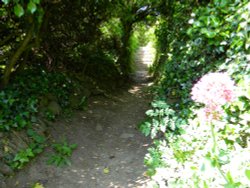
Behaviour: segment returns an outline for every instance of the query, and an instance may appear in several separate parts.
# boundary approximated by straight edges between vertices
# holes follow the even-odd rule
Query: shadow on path
[[[46,164],[48,157],[46,156],[51,155],[51,149],[49,146],[45,152],[34,160],[14,177],[9,179],[7,183],[9,188],[30,188],[36,183],[41,183],[46,188],[125,188],[129,187],[134,188],[141,188],[145,187],[149,178],[144,175],[146,169],[143,164],[143,160],[150,142],[150,140],[142,135],[137,129],[137,125],[143,120],[150,101],[150,95],[143,90],[147,87],[147,65],[143,64],[143,53],[139,51],[137,57],[137,72],[133,75],[136,83],[127,91],[111,98],[97,97],[91,99],[87,112],[76,112],[70,120],[62,119],[56,122],[49,129],[52,138],[59,141],[65,137],[70,144],[75,143],[78,145],[71,158],[71,166],[60,168],[52,166]],[[104,169],[109,170],[104,173]]]

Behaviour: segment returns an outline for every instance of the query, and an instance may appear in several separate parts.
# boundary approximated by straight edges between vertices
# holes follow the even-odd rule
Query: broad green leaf
[[[246,41],[245,45],[245,49],[248,50],[250,46],[250,39],[249,37]]]
[[[250,180],[250,169],[246,169],[248,170],[245,170],[245,173],[248,179]]]
[[[33,138],[36,142],[41,144],[45,142],[46,141],[45,137],[41,136],[42,135],[35,134],[33,137]]]
[[[220,6],[223,7],[225,7],[227,4],[227,0],[221,0]]]
[[[190,37],[191,36],[194,30],[193,28],[189,28],[187,31],[187,33]]]
[[[28,136],[33,136],[34,135],[34,131],[32,129],[28,129],[27,132]]]
[[[152,106],[155,108],[167,108],[168,106],[165,101],[159,101],[161,100],[157,101],[153,101],[152,103]]]
[[[24,11],[23,7],[19,4],[16,4],[14,8],[14,12],[16,16],[20,17],[24,15]]]
[[[41,152],[44,150],[40,148],[36,148],[36,150],[35,148],[33,152],[37,154],[41,153]]]
[[[151,124],[148,122],[144,122],[140,127],[141,132],[146,136],[150,135],[151,129]]]
[[[202,23],[199,21],[195,21],[193,24],[194,27],[197,28],[202,26]]]
[[[206,33],[205,33],[208,38],[214,38],[216,36],[216,32],[208,30],[207,31]]]
[[[32,14],[36,11],[37,7],[36,4],[31,1],[28,3],[28,9]]]
[[[34,184],[32,188],[45,188],[42,184],[38,183],[35,184],[35,186]]]
[[[157,115],[154,110],[151,109],[151,110],[146,111],[146,115],[150,116],[151,117],[156,116]]]
[[[107,167],[108,168],[104,168],[103,171],[104,174],[109,174],[110,172],[109,168]]]
[[[210,17],[206,16],[201,16],[199,19],[201,22],[207,26],[211,25],[210,24]]]
[[[22,163],[30,162],[29,161],[29,159],[27,157],[23,158],[25,157],[19,159],[21,160],[18,160]]]
[[[230,184],[234,184],[234,182],[230,172],[227,172],[226,176],[228,181],[229,181]]]
[[[9,0],[2,0],[2,1],[5,5],[9,3]]]
[[[217,17],[213,16],[211,16],[210,19],[211,19],[211,23],[214,27],[218,27],[220,24],[219,19]]]
[[[203,187],[205,188],[209,188],[209,187],[206,182],[207,181],[203,181]]]
[[[73,144],[69,146],[71,147],[69,148],[73,149],[76,149],[77,148],[77,144]]]
[[[32,0],[34,3],[39,4],[40,4],[40,0]]]
[[[214,3],[218,6],[225,7],[227,4],[227,0],[214,0]]]

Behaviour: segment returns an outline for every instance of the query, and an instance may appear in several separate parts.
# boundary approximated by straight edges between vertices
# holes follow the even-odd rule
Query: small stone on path
[[[96,127],[96,131],[103,131],[103,127],[101,125],[97,125]]]
[[[0,173],[6,175],[12,175],[14,172],[9,166],[2,162],[0,162]]]
[[[134,134],[128,133],[124,133],[122,134],[121,134],[120,138],[126,139],[131,138],[135,137],[134,136]]]

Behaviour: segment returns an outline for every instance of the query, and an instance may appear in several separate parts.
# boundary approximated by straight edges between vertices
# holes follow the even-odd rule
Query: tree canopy
[[[127,84],[133,70],[134,54],[140,42],[144,44],[151,40],[156,50],[156,58],[150,70],[154,77],[155,90],[156,96],[151,105],[152,109],[146,112],[147,120],[139,127],[146,136],[151,136],[155,141],[155,146],[150,148],[144,162],[148,167],[148,175],[156,177],[155,182],[157,186],[188,187],[249,187],[250,172],[249,153],[250,66],[249,62],[250,44],[250,4],[248,0],[90,0],[77,0],[73,1],[63,0],[0,0],[0,132],[8,132],[14,130],[21,130],[32,127],[39,110],[50,120],[60,113],[60,107],[66,108],[70,106],[82,110],[86,99],[92,93],[99,94],[107,90],[114,91]],[[54,111],[47,108],[52,99],[58,102]],[[154,28],[154,37],[147,36],[147,30]],[[231,170],[235,161],[240,161],[236,169]]]
[[[1,2],[1,54],[1,74],[2,86],[6,86],[14,73],[19,70],[32,66],[45,68],[49,70],[63,68],[84,73],[88,72],[88,67],[95,68],[89,63],[94,55],[102,59],[109,58],[117,67],[119,73],[126,77],[131,70],[131,58],[129,50],[130,40],[133,29],[133,24],[141,21],[145,21],[148,17],[159,15],[159,7],[166,1],[154,1],[122,0],[116,1],[110,0],[88,1],[77,1],[71,2],[63,0],[57,1],[42,1],[38,0],[20,1],[5,0]],[[107,38],[107,33],[102,33],[102,25],[116,19],[116,23],[111,23],[117,25],[117,30],[109,31],[109,38]],[[108,58],[105,54],[109,54]]]

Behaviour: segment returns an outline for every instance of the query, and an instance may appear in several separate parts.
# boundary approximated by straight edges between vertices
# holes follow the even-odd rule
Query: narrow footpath
[[[153,56],[151,54],[150,47],[143,47],[138,50],[136,61],[136,71],[132,76],[134,80],[134,84],[127,90],[111,98],[97,97],[91,100],[88,109],[84,112],[76,112],[70,120],[63,119],[56,122],[50,127],[49,131],[51,135],[57,142],[65,138],[71,144],[77,144],[77,148],[73,153],[70,159],[72,164],[65,167],[58,167],[47,165],[48,156],[52,154],[51,147],[48,147],[45,152],[36,158],[13,177],[8,179],[7,188],[31,188],[34,184],[39,183],[45,188],[140,188],[146,188],[148,178],[145,174],[146,169],[143,163],[144,157],[150,144],[150,140],[142,135],[137,128],[137,125],[145,119],[145,111],[149,108],[149,104],[151,100],[147,90],[149,84],[147,71],[147,67],[152,61]]]

